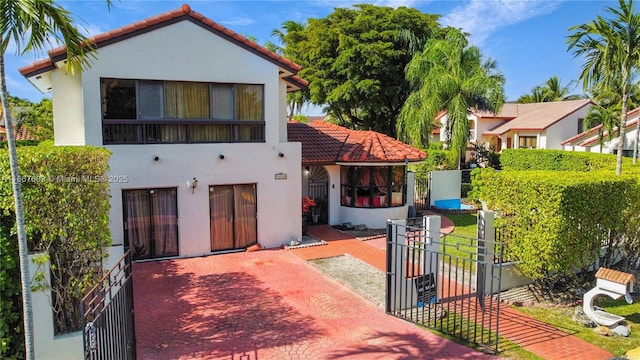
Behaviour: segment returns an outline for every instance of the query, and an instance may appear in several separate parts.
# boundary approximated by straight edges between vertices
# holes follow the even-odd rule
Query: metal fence
[[[386,312],[392,315],[414,323],[440,331],[481,347],[487,352],[497,353],[499,341],[500,285],[501,266],[493,264],[494,258],[500,258],[502,250],[501,244],[493,241],[449,235],[433,234],[426,230],[419,219],[415,221],[407,221],[408,225],[390,222],[387,231],[387,277]]]
[[[100,360],[104,359],[127,360],[136,358],[136,343],[134,318],[133,287],[131,265],[131,254],[128,250],[118,261],[117,263],[83,299],[81,306],[84,333],[83,340],[85,359]]]

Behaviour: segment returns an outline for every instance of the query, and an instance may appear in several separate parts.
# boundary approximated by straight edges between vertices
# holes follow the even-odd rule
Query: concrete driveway
[[[342,285],[324,276],[314,268],[286,250],[268,250],[249,253],[237,253],[197,258],[136,263],[133,267],[137,354],[139,359],[346,359],[486,359],[494,358],[437,336],[404,321],[386,315],[382,309],[365,300]]]

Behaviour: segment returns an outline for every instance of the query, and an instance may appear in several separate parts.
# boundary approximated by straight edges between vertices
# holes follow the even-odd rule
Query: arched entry
[[[314,199],[317,205],[312,209],[311,220],[320,224],[324,224],[328,223],[328,213],[329,209],[328,202],[328,191],[329,177],[327,172],[323,166],[310,166],[308,174],[307,195]],[[316,214],[316,216],[312,215]]]

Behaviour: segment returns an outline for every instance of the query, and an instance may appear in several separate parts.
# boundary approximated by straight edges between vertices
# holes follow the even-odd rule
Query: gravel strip
[[[361,296],[379,306],[384,308],[385,300],[385,274],[381,271],[361,260],[349,255],[335,257],[308,261],[322,272],[332,278],[345,285]]]

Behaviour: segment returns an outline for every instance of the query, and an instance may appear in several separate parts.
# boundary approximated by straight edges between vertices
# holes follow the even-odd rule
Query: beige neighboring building
[[[589,108],[594,103],[588,99],[578,100],[526,104],[506,103],[498,114],[482,111],[471,111],[468,118],[470,127],[470,142],[484,143],[494,147],[498,151],[505,149],[527,148],[563,150],[562,141],[583,132],[583,121]],[[440,129],[433,131],[431,139],[435,141],[446,141],[446,135],[443,130],[446,126],[447,114],[443,113],[435,119],[440,123]]]

